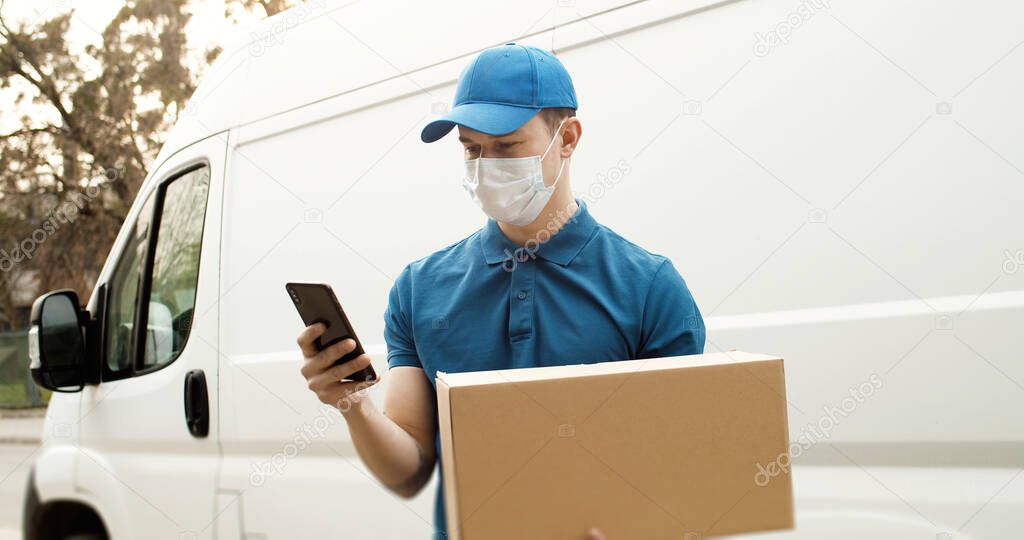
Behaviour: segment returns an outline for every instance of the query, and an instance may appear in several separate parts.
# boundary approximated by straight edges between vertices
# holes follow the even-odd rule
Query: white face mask
[[[465,160],[466,174],[462,184],[474,201],[486,215],[495,220],[517,226],[527,225],[536,219],[551,197],[564,168],[565,163],[563,160],[555,180],[551,186],[544,186],[542,163],[555,140],[554,136],[543,155],[518,158],[480,158]],[[556,137],[565,120],[564,118],[556,130]]]

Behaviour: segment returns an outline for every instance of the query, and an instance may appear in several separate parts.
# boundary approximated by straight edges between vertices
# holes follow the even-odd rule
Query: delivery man
[[[342,410],[357,453],[380,482],[400,497],[414,497],[428,481],[440,453],[435,387],[436,371],[457,372],[557,365],[696,354],[704,352],[705,334],[703,319],[682,277],[669,259],[636,246],[597,221],[583,201],[572,195],[570,159],[582,136],[574,86],[568,73],[556,56],[535,47],[511,43],[482,51],[461,73],[451,111],[423,127],[420,139],[430,144],[457,127],[465,158],[464,186],[471,200],[489,218],[483,227],[462,240],[408,264],[394,282],[384,317],[389,379],[382,409],[378,409],[356,382],[341,380],[371,363],[368,354],[333,368],[331,362],[354,349],[350,339],[317,353],[312,342],[324,330],[320,323],[306,328],[297,339],[305,358],[301,372],[320,400]],[[442,482],[436,495],[434,539],[447,537]],[[592,530],[589,537],[600,538],[600,532]]]

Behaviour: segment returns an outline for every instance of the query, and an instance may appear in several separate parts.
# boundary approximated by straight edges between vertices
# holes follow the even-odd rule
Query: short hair
[[[549,132],[553,135],[559,124],[563,119],[576,116],[576,109],[567,107],[563,107],[559,108],[543,108],[538,112],[544,122],[547,124]]]

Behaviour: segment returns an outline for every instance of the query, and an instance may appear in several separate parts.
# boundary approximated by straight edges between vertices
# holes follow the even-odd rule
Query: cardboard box
[[[588,527],[600,527],[609,539],[686,540],[724,534],[790,528],[794,526],[783,360],[774,356],[737,352],[654,359],[466,373],[437,373],[437,389],[449,537],[463,540],[583,538]]]

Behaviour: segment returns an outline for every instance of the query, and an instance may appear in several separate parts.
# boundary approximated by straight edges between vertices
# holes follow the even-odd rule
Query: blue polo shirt
[[[384,331],[389,367],[408,366],[422,368],[433,386],[437,371],[459,372],[588,363],[703,353],[705,341],[704,321],[685,283],[669,259],[643,249],[600,224],[591,215],[584,200],[577,199],[578,209],[556,234],[538,239],[546,241],[521,248],[505,236],[494,219],[466,238],[405,266],[390,291]],[[435,538],[447,538],[442,474],[435,500]],[[441,472],[439,435],[435,437]]]

